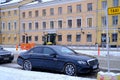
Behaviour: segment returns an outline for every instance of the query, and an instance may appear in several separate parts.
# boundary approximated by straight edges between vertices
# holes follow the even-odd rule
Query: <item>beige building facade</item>
[[[21,7],[20,8],[20,39],[21,43],[26,42],[33,42],[37,44],[44,44],[47,42],[51,42],[55,44],[66,45],[94,45],[97,43],[96,34],[96,28],[97,24],[96,22],[97,14],[96,16],[97,6],[97,0],[58,0],[54,0],[56,1],[52,1],[43,3],[38,3],[28,4]]]
[[[98,18],[96,19],[98,19],[98,23],[96,24],[98,24],[97,35],[97,41],[100,46],[105,46],[107,41],[107,34],[106,36],[107,31],[105,30],[107,30],[107,26],[106,13],[106,5],[108,8],[115,7],[119,7],[120,5],[120,0],[98,0],[98,15],[97,13]],[[109,37],[109,44],[111,47],[115,47],[120,46],[120,14],[115,14],[113,15],[108,15],[108,27],[109,33],[108,31],[109,35],[108,34]],[[108,3],[108,7],[107,5]]]
[[[10,3],[1,4],[0,7],[1,11],[0,9],[1,13],[0,11],[1,17],[0,15],[0,20],[1,26],[0,24],[1,28],[0,26],[1,30],[0,28],[1,33],[1,37],[0,38],[1,44],[6,45],[13,45],[20,44],[20,23],[19,25],[20,21],[20,7],[30,2],[35,1],[33,0],[29,0],[25,1],[12,3],[8,4]]]

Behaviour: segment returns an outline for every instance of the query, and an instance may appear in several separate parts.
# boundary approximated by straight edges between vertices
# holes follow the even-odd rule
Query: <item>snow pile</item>
[[[0,80],[95,80],[97,79],[92,79],[79,77],[67,76],[68,75],[59,74],[47,73],[41,72],[27,71],[15,69],[10,68],[0,67]]]
[[[108,72],[104,72],[100,71],[99,73],[98,71],[97,80],[120,80],[120,73],[116,73]]]
[[[95,50],[91,51],[93,50],[75,50],[76,52],[89,55],[95,56],[93,55],[97,56],[98,55],[98,51],[93,51]],[[118,51],[109,51],[109,54],[112,56],[120,56],[120,52]],[[100,51],[100,56],[105,56],[103,57],[107,56],[107,51]]]

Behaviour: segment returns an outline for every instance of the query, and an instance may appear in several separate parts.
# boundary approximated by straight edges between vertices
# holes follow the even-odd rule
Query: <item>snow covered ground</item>
[[[97,80],[95,79],[87,78],[79,77],[69,76],[61,74],[48,73],[42,72],[28,71],[20,70],[11,68],[1,67],[0,68],[0,80]]]

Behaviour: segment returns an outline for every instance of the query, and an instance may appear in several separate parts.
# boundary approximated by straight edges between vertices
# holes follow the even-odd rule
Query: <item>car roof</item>
[[[64,47],[61,45],[42,45],[38,46],[35,47],[49,47],[53,48],[58,47]]]

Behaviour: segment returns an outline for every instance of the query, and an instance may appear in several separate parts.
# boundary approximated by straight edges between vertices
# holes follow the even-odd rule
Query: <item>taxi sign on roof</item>
[[[120,6],[118,7],[114,7],[108,8],[108,15],[111,15],[120,14]]]

